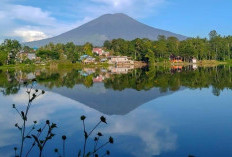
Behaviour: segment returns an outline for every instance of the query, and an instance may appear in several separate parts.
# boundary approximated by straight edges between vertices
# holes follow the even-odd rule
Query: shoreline
[[[212,67],[222,65],[232,65],[232,62],[230,61],[224,61],[208,60],[201,60],[203,61],[199,61],[196,63],[183,62],[179,63],[163,62],[157,62],[153,64],[156,66],[184,66],[195,65],[199,66]]]
[[[112,66],[116,66],[106,63],[88,64],[78,63],[60,62],[50,62],[52,63],[42,64],[24,64],[10,65],[6,65],[0,66],[0,70],[5,69],[24,69],[45,68],[102,68],[100,67],[105,68]],[[232,63],[231,61],[227,61],[221,62],[223,61],[209,60],[201,60],[203,61],[198,61],[196,64],[192,63],[184,62],[180,63],[162,62],[156,62],[155,61],[154,66],[185,66],[194,65],[208,67],[212,67],[222,65],[232,65]],[[134,66],[134,68],[141,68],[147,66],[148,66],[148,64],[143,62],[137,61],[135,61],[135,64],[120,64],[118,65],[119,67]]]

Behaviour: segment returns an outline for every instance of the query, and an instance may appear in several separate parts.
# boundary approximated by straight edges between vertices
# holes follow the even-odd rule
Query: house
[[[194,64],[198,63],[197,62],[197,59],[194,57],[190,59],[190,62]]]
[[[108,52],[104,52],[103,55],[107,57],[111,54]]]
[[[107,60],[107,58],[103,58],[99,61],[104,62],[108,61]]]
[[[39,60],[39,56],[38,58],[35,53],[29,53],[24,51],[20,51],[17,55],[17,57],[19,60],[21,62],[27,59],[32,60]]]
[[[183,62],[183,57],[179,56],[171,55],[169,59],[171,61],[169,62],[175,63],[179,63]]]
[[[88,64],[93,63],[95,62],[95,58],[91,57],[88,57],[82,61],[84,64]]]
[[[130,59],[132,58],[125,56],[111,56],[107,58],[109,58],[109,59],[108,63],[111,64],[134,64],[134,61]]]
[[[105,52],[102,48],[93,48],[92,53],[94,53],[100,56],[109,56],[110,53],[109,52]]]
[[[28,59],[31,60],[35,60],[36,58],[36,54],[34,53],[28,53],[27,56]]]
[[[81,56],[80,57],[81,62],[82,61],[90,56],[86,55],[83,55]]]
[[[102,48],[93,48],[92,53],[95,53],[99,55],[99,56],[103,55],[104,51]]]

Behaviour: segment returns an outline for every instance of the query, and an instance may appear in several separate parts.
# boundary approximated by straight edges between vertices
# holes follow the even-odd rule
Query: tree
[[[218,35],[216,31],[217,30],[212,30],[211,32],[210,30],[209,37],[210,41],[211,40],[217,37]]]
[[[93,46],[91,43],[88,42],[84,44],[84,50],[85,54],[89,55],[90,56],[94,55],[93,54],[92,52]]]
[[[169,56],[169,54],[167,52],[167,42],[165,36],[163,36],[159,35],[158,37],[158,41],[155,42],[155,50],[157,54],[160,58],[168,58]]]
[[[178,55],[179,51],[179,40],[175,37],[168,37],[167,40],[167,50],[169,54]]]
[[[150,65],[153,65],[155,61],[155,56],[153,51],[149,49],[147,54],[146,55],[146,56],[148,59]]]
[[[1,51],[3,51],[3,53],[4,53],[2,57],[3,57],[3,61],[4,59],[6,54],[5,54],[6,52],[8,57],[9,55],[8,63],[10,64],[14,64],[15,62],[16,56],[18,52],[19,52],[21,48],[21,44],[16,40],[7,39],[5,40],[4,41],[1,46]]]
[[[107,39],[104,43],[104,47],[109,50],[111,49],[111,42],[108,40]]]

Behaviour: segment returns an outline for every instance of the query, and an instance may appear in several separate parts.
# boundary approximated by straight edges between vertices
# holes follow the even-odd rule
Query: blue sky
[[[170,31],[187,36],[192,37],[200,36],[201,37],[207,37],[210,30],[216,29],[219,34],[226,35],[232,35],[232,0],[1,0],[0,5],[0,42],[7,38],[13,38],[22,41],[31,41],[54,36],[62,33],[79,26],[95,18],[107,13],[125,13],[139,21],[148,25]]]

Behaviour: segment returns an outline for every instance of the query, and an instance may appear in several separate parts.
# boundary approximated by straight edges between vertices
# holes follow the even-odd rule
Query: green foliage
[[[146,55],[147,59],[148,57],[149,64],[151,64],[151,65],[155,63],[155,56],[153,51],[149,49],[147,54]]]
[[[41,57],[43,59],[53,59],[58,60],[56,59],[64,60],[68,60],[72,62],[74,62],[78,61],[81,55],[86,53],[84,51],[84,46],[80,46],[76,45],[72,42],[69,42],[65,44],[58,43],[58,44],[49,43],[49,44],[39,48],[39,50],[37,52],[37,56]],[[90,50],[89,48],[88,51]],[[91,50],[92,52],[92,49]]]
[[[123,39],[114,39],[111,41],[105,41],[104,47],[113,52],[114,55],[122,55],[131,56],[133,59],[148,62],[149,60],[147,56],[151,56],[147,53],[152,53],[149,51],[153,51],[155,60],[168,60],[170,55],[180,56],[184,57],[184,61],[188,61],[190,58],[195,57],[199,60],[227,60],[231,59],[232,55],[232,36],[228,36],[222,37],[218,35],[216,31],[211,31],[209,34],[209,39],[196,37],[197,38],[189,38],[180,42],[176,37],[168,37],[167,40],[165,36],[159,36],[157,41],[153,41],[146,39],[136,39],[131,41],[127,41]]]
[[[85,54],[86,54],[90,56],[92,56],[93,52],[92,54],[93,45],[91,43],[87,42],[83,47]]]
[[[16,40],[5,39],[3,43],[0,46],[0,64],[15,64],[16,56],[18,52],[19,52],[21,48],[21,44]]]
[[[27,59],[22,62],[25,64],[32,64],[33,62],[33,61],[27,58]]]
[[[60,54],[56,51],[48,50],[39,50],[36,54],[37,56],[42,58],[43,59],[47,59],[58,60],[60,58]]]
[[[1,50],[1,47],[0,50],[0,66],[3,65],[5,65],[7,62],[8,56],[7,52]]]

